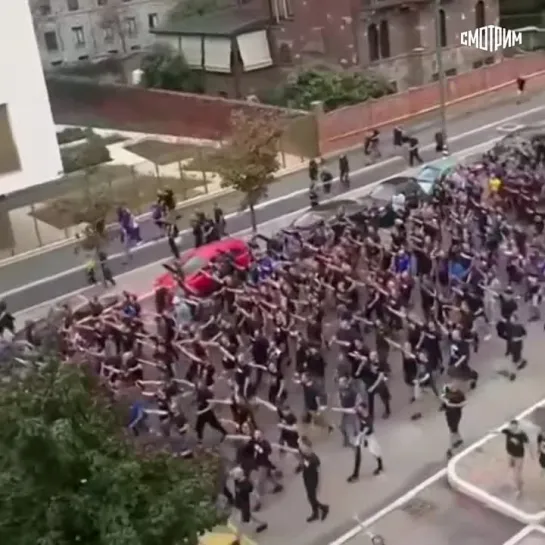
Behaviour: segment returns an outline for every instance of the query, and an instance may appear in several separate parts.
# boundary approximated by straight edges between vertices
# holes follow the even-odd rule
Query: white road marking
[[[507,426],[512,419],[509,419],[498,427],[492,432],[488,432],[480,439],[474,442],[468,447],[455,456],[451,462],[446,466],[377,512],[367,519],[360,523],[334,541],[329,545],[343,545],[359,534],[360,532],[367,531],[381,519],[402,506],[430,486],[447,476],[448,468],[451,464],[471,451],[476,443],[481,443],[488,439],[492,434]],[[515,417],[518,420],[523,420],[535,410],[545,404],[545,398],[538,402]]]
[[[540,112],[545,111],[545,106],[541,106],[512,115],[501,119],[495,122],[480,126],[472,130],[461,133],[449,138],[449,142],[454,142],[504,124],[517,119]],[[52,279],[61,278],[66,275],[80,270],[84,266],[82,265],[69,269],[46,278],[32,282],[20,288],[15,288],[0,295],[1,298],[6,298],[27,288],[38,286]],[[396,156],[361,168],[351,172],[353,176],[372,171],[387,165],[392,164],[401,160],[402,156]],[[308,189],[304,188],[258,204],[255,209],[261,209],[288,199],[308,193]],[[146,247],[156,244],[158,241],[149,241],[134,249],[133,252],[137,252]],[[421,147],[421,150],[431,150],[435,148],[435,144],[429,144]],[[115,259],[122,257],[125,253],[121,252],[117,254],[113,254],[110,258]],[[226,218],[236,217],[240,214],[237,212],[226,215]],[[181,236],[190,234],[191,230],[187,229],[181,232]],[[339,182],[339,178],[335,177],[332,182],[335,184]]]
[[[63,302],[84,292],[90,289],[89,285],[74,291],[27,308],[14,314],[16,318],[35,312],[42,308],[46,309],[58,303]],[[371,190],[392,177],[390,176],[362,187],[351,190],[339,195],[335,195],[328,199],[322,200],[322,202],[328,202],[333,201],[338,198],[354,198],[363,196],[369,193]],[[495,138],[480,144],[464,149],[452,154],[452,156],[462,160],[467,157],[481,152],[488,148],[501,138]],[[268,228],[273,227],[281,222],[287,225],[307,209],[307,207],[262,223],[259,226],[262,231],[267,231]],[[117,283],[121,283],[124,279],[133,275],[139,275],[148,270],[159,267],[158,262],[153,262],[133,270],[122,273],[116,276]],[[247,229],[233,234],[233,236],[238,236],[243,237],[251,234],[251,229]],[[403,171],[397,175],[409,175],[416,172],[419,167],[415,167]],[[7,292],[2,295],[3,298],[20,291],[25,288],[23,288]],[[149,291],[140,296],[143,299],[153,296],[154,291]],[[79,270],[79,267],[68,271],[62,274],[68,274],[74,270]],[[48,278],[56,278],[56,275]],[[36,283],[42,283],[42,281]]]
[[[64,302],[68,299],[89,290],[89,285],[74,291],[27,308],[15,313],[15,317],[21,318],[25,315],[33,313],[41,308],[46,309],[60,302]],[[329,202],[339,198],[354,198],[363,196],[385,181],[392,178],[392,175],[359,188],[354,189],[321,201],[322,202]],[[287,226],[303,212],[309,208],[305,208],[286,214],[259,224],[259,227],[262,232],[276,226],[280,222]],[[481,153],[502,138],[498,137],[485,142],[459,151],[452,154],[452,157],[456,157],[461,161],[469,156]],[[122,273],[116,276],[116,281],[120,284],[126,279],[132,275],[138,275],[154,268],[159,268],[160,266],[157,262],[153,262],[133,270]],[[243,237],[251,234],[251,229],[248,229],[232,234],[233,236]],[[403,170],[397,175],[409,175],[417,171],[419,167]],[[21,291],[30,285],[2,294],[2,298],[6,298],[11,294]],[[153,295],[153,291],[142,294],[141,298],[145,298]],[[79,267],[63,273],[63,275],[79,269]],[[56,275],[48,278],[56,278]],[[34,284],[39,284],[43,282],[41,281]]]
[[[518,545],[533,534],[536,533],[542,534],[540,542],[544,541],[545,535],[545,530],[542,526],[536,525],[530,525],[525,527],[502,545]]]

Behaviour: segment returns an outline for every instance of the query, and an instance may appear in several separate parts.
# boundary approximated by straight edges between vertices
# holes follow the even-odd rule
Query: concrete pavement
[[[81,260],[74,252],[74,248],[69,245],[18,261],[0,268],[0,283],[1,297],[7,300],[11,309],[17,311],[83,287],[85,283]],[[454,151],[477,145],[497,135],[497,127],[505,123],[529,124],[545,118],[544,96],[538,96],[521,105],[509,104],[494,108],[469,117],[453,120],[450,124],[450,149]],[[270,186],[268,199],[259,205],[257,214],[259,224],[306,207],[308,203],[307,188],[309,183],[305,171],[288,176]],[[115,274],[161,260],[168,256],[168,249],[165,241],[154,241],[143,245],[134,251],[134,258],[125,268],[118,240],[112,241],[110,264]],[[396,175],[404,163],[404,158],[394,157],[365,169],[363,154],[358,150],[350,155],[351,168],[354,173],[352,187],[362,187],[378,179]],[[436,128],[428,125],[426,129],[414,131],[422,143],[423,156],[426,161],[436,158],[431,142]],[[250,227],[249,214],[245,212],[231,215],[228,220],[228,232],[237,232]],[[150,221],[144,221],[141,226],[144,238],[151,239],[155,234],[154,227]],[[191,244],[191,237],[187,235],[181,247],[186,248]],[[384,151],[388,153],[389,135],[384,135],[385,144]]]

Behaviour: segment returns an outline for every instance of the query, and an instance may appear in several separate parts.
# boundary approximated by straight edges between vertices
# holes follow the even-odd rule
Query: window
[[[128,37],[132,37],[136,36],[137,32],[137,28],[136,21],[135,17],[130,17],[126,19],[126,30]]]
[[[389,29],[389,25],[388,21],[384,20],[380,22],[379,32],[380,54],[381,58],[390,58],[390,46]]]
[[[85,38],[84,31],[82,26],[78,26],[76,27],[72,27],[72,31],[76,47],[81,47],[85,45]]]
[[[152,14],[148,14],[148,28],[151,29],[155,29],[157,25],[158,17],[157,13],[150,13]]]
[[[59,50],[57,36],[55,31],[48,31],[44,33],[44,40],[47,51],[53,52]]]
[[[69,11],[75,11],[79,10],[79,0],[67,0],[67,6]]]
[[[294,12],[293,7],[292,0],[283,0],[283,5],[286,19],[287,18],[293,18],[294,16]]]
[[[370,62],[376,62],[379,58],[379,38],[377,26],[373,23],[374,24],[369,25],[367,32],[368,43],[369,57]]]
[[[456,68],[452,68],[445,71],[445,76],[448,77],[452,77],[457,75],[457,70]]]
[[[51,14],[51,7],[50,0],[40,0],[40,1],[38,5],[38,11],[41,16],[47,16]]]
[[[271,18],[277,22],[284,19],[288,19],[293,18],[294,14],[293,7],[293,0],[268,0],[269,11]],[[240,5],[248,2],[242,1],[241,0]]]
[[[446,16],[445,12],[442,8],[439,12],[439,39],[441,47],[446,47],[448,42],[447,35],[447,29]]]
[[[486,22],[485,7],[483,0],[479,0],[475,5],[475,27],[478,28],[486,26]]]
[[[103,6],[107,5],[107,0],[97,0],[97,5],[99,6]]]
[[[105,26],[107,27],[104,27],[104,40],[106,43],[110,43],[114,41],[115,36],[113,27],[109,26]]]
[[[8,108],[7,104],[0,104],[0,174],[6,174],[17,171],[21,169],[20,159],[13,135],[10,122]]]

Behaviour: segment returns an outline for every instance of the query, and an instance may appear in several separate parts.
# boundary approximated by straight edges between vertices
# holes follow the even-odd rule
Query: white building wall
[[[148,31],[154,26],[159,26],[173,6],[177,3],[176,0],[26,0],[31,3],[34,20],[34,25],[43,65],[46,69],[56,66],[101,58],[114,54],[122,55],[148,47],[154,43],[154,36]]]
[[[20,168],[10,172],[0,166],[0,195],[6,195],[14,191],[52,180],[62,174],[62,166],[50,104],[33,27],[32,16],[27,2],[11,1],[1,1],[0,6],[0,34],[3,46],[0,50],[0,66],[3,74],[0,80],[0,106],[6,106],[9,123],[3,124],[2,135],[5,139],[10,129],[13,141],[19,157]]]

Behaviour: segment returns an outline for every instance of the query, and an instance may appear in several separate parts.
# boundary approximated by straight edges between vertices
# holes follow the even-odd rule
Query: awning
[[[210,72],[231,73],[231,41],[229,38],[217,37],[207,37],[204,38],[205,65],[205,69]]]
[[[237,41],[244,68],[244,71],[250,71],[268,67],[273,65],[267,34],[266,30],[261,30],[244,34],[237,37]]]
[[[202,68],[202,38],[199,36],[180,36],[181,43],[181,52],[189,66],[193,68]]]

